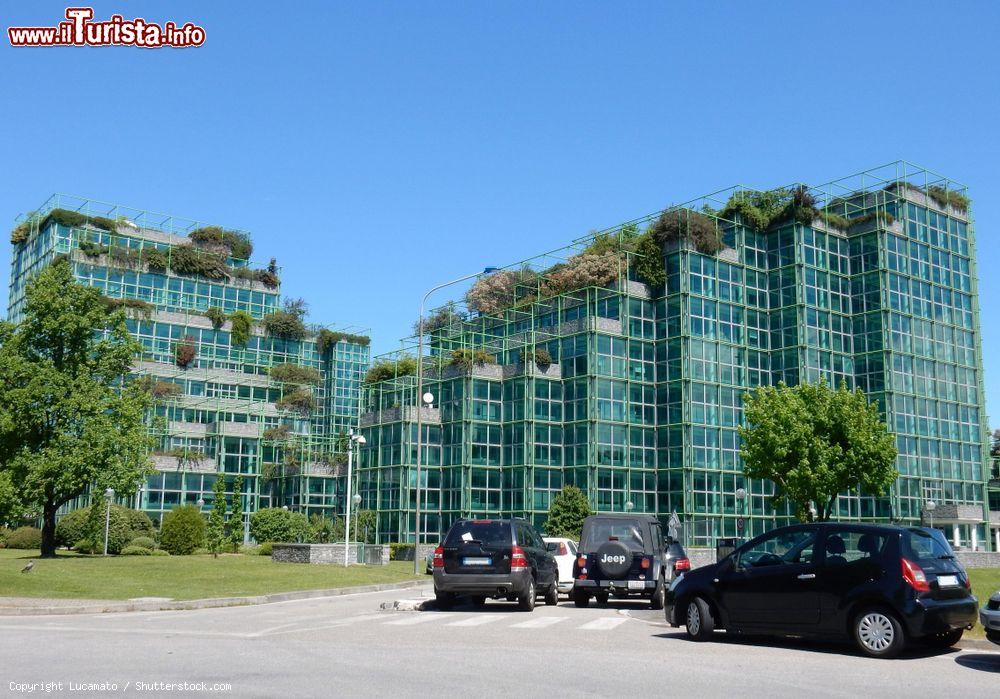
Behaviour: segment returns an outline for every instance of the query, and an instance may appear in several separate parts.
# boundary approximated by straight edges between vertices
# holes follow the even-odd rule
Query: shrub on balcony
[[[297,413],[305,417],[309,417],[315,406],[315,400],[312,394],[309,390],[298,388],[284,395],[276,401],[275,405],[278,410]]]
[[[265,440],[276,441],[283,441],[288,439],[291,433],[291,427],[287,424],[283,423],[275,426],[266,428],[263,432],[263,437]]]
[[[423,333],[430,334],[445,327],[455,324],[459,324],[467,320],[467,314],[463,311],[459,309],[454,301],[450,301],[445,305],[431,312],[423,321]],[[415,335],[420,333],[421,328],[420,318],[413,325],[413,331]]]
[[[17,245],[25,243],[29,239],[31,230],[30,223],[25,222],[16,226],[11,232],[10,241],[11,245]]]
[[[476,349],[456,349],[451,352],[449,364],[453,366],[457,366],[467,370],[475,366],[481,366],[487,364],[496,364],[496,357],[482,349],[478,348]]]
[[[245,347],[248,343],[251,336],[254,323],[253,317],[247,311],[234,311],[229,317],[231,324],[231,341],[233,346],[240,346]]]
[[[663,287],[666,282],[666,270],[662,246],[649,231],[637,238],[635,249],[635,254],[631,259],[632,266],[639,279],[655,290]]]
[[[244,267],[236,267],[229,270],[230,276],[235,279],[253,282],[259,282],[269,288],[273,289],[278,287],[280,283],[278,276],[269,270],[265,269],[252,269]]]
[[[960,211],[967,211],[970,201],[966,195],[960,192],[938,185],[932,185],[927,188],[927,195],[943,209],[950,205]]]
[[[189,335],[185,335],[175,344],[174,353],[175,362],[178,367],[185,369],[189,367],[193,362],[196,356],[196,352],[195,339]]]
[[[368,336],[321,329],[318,335],[316,343],[317,347],[317,351],[321,356],[325,353],[339,342],[343,341],[348,343],[366,346],[370,345],[371,340]]]
[[[519,354],[520,362],[525,363],[529,358],[533,360],[534,364],[540,368],[545,369],[553,363],[553,360],[550,353],[545,348],[535,348],[533,352],[529,355],[527,354],[525,349],[521,349]]]
[[[410,356],[403,356],[396,360],[384,360],[374,363],[366,374],[365,383],[375,383],[400,377],[416,375],[417,369],[417,362],[415,358]]]
[[[525,267],[517,271],[507,270],[501,270],[479,278],[465,294],[465,302],[470,309],[485,315],[492,315],[513,305],[517,298],[516,294],[519,286],[537,284],[539,275],[531,269]]]
[[[593,286],[604,287],[617,279],[622,266],[622,257],[619,251],[610,251],[599,254],[585,253],[571,257],[566,263],[553,271],[551,270],[545,274],[545,279],[542,284],[542,294],[548,296],[555,295]]]
[[[299,341],[306,337],[307,331],[300,315],[286,310],[279,310],[263,317],[261,323],[268,335],[287,340]]]
[[[140,317],[146,320],[150,319],[155,309],[154,305],[143,300],[131,298],[115,298],[103,297],[102,300],[106,307],[109,313],[122,309],[133,317]]]
[[[204,312],[205,317],[209,319],[214,329],[218,330],[223,327],[226,319],[226,314],[221,308],[213,306]]]
[[[145,248],[143,251],[143,259],[146,264],[149,271],[156,272],[165,272],[168,267],[168,256],[166,252],[155,248]]]
[[[284,363],[273,366],[269,372],[272,379],[283,384],[296,385],[306,384],[315,385],[319,383],[321,379],[320,372],[314,368],[292,363]]]
[[[90,240],[84,240],[79,244],[78,248],[80,252],[88,257],[95,258],[101,255],[108,253],[109,247]]]
[[[201,276],[214,280],[222,280],[228,277],[229,268],[225,263],[224,258],[218,254],[201,250],[189,245],[180,245],[172,248],[169,258],[170,269],[176,274],[186,276]]]
[[[697,251],[707,255],[713,255],[722,250],[723,246],[715,221],[708,216],[686,209],[666,211],[652,224],[649,230],[655,241],[661,245],[666,243],[687,240],[694,246]]]
[[[230,257],[246,260],[252,255],[253,246],[247,234],[236,231],[226,230],[218,226],[206,226],[191,231],[188,236],[197,246],[217,252],[223,251]]]

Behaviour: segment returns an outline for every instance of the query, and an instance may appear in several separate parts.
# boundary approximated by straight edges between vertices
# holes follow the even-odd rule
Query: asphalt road
[[[910,652],[896,661],[877,661],[858,656],[848,646],[790,641],[749,642],[718,635],[718,642],[695,644],[662,623],[660,615],[627,603],[580,610],[564,600],[556,608],[540,604],[533,613],[522,613],[505,603],[489,603],[485,609],[462,608],[449,612],[379,611],[383,601],[420,595],[418,590],[297,601],[251,607],[166,612],[0,618],[0,693],[20,695],[33,683],[62,683],[52,695],[177,696],[216,693],[234,696],[451,696],[504,697],[516,694],[545,697],[694,695],[739,697],[901,695],[909,697],[984,696],[1000,692],[1000,653],[989,651]],[[90,691],[77,691],[84,683],[107,683]],[[210,692],[215,683],[230,687]],[[156,688],[156,682],[180,685]]]

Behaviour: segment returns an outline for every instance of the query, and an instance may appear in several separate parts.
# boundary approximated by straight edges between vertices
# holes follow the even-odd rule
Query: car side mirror
[[[558,542],[546,542],[546,550],[550,552],[555,552],[559,550],[559,546]]]

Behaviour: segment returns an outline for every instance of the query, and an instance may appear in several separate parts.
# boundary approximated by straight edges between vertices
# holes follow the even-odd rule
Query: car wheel
[[[584,590],[572,590],[571,596],[576,607],[583,608],[587,607],[589,604],[589,596]]]
[[[451,609],[455,601],[455,596],[453,593],[443,592],[435,590],[435,598],[438,609],[443,610],[447,610]]]
[[[485,605],[486,601],[486,596],[474,596],[470,598],[473,606],[477,607],[481,607]]]
[[[606,606],[608,602],[609,596],[607,592],[596,593],[595,597],[599,606]]]
[[[855,617],[852,628],[853,635],[858,648],[865,654],[871,657],[886,658],[894,657],[901,651],[905,644],[904,632],[901,625],[894,615],[883,609],[877,608],[869,608],[863,610]]]
[[[706,641],[711,637],[714,631],[715,620],[710,607],[702,598],[697,597],[688,602],[686,613],[686,632],[689,638],[696,641]]]
[[[553,606],[558,605],[558,577],[555,577],[551,585],[544,598],[546,605]]]
[[[934,648],[950,648],[957,644],[961,639],[964,632],[963,628],[957,629],[928,636],[921,639],[924,644]]]
[[[658,580],[651,599],[650,602],[650,609],[657,610],[663,609],[665,602],[665,594],[666,586],[662,574]]]
[[[532,612],[535,606],[536,592],[536,586],[534,578],[530,577],[524,594],[518,596],[518,608],[522,611]]]

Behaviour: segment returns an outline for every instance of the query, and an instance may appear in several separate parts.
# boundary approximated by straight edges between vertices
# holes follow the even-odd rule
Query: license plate
[[[645,589],[645,581],[633,581],[629,580],[628,583],[628,589]]]
[[[937,579],[939,587],[943,587],[956,586],[959,584],[957,576],[953,575],[939,575]]]
[[[491,565],[491,558],[485,557],[467,557],[463,559],[463,565],[468,566],[487,566]]]

